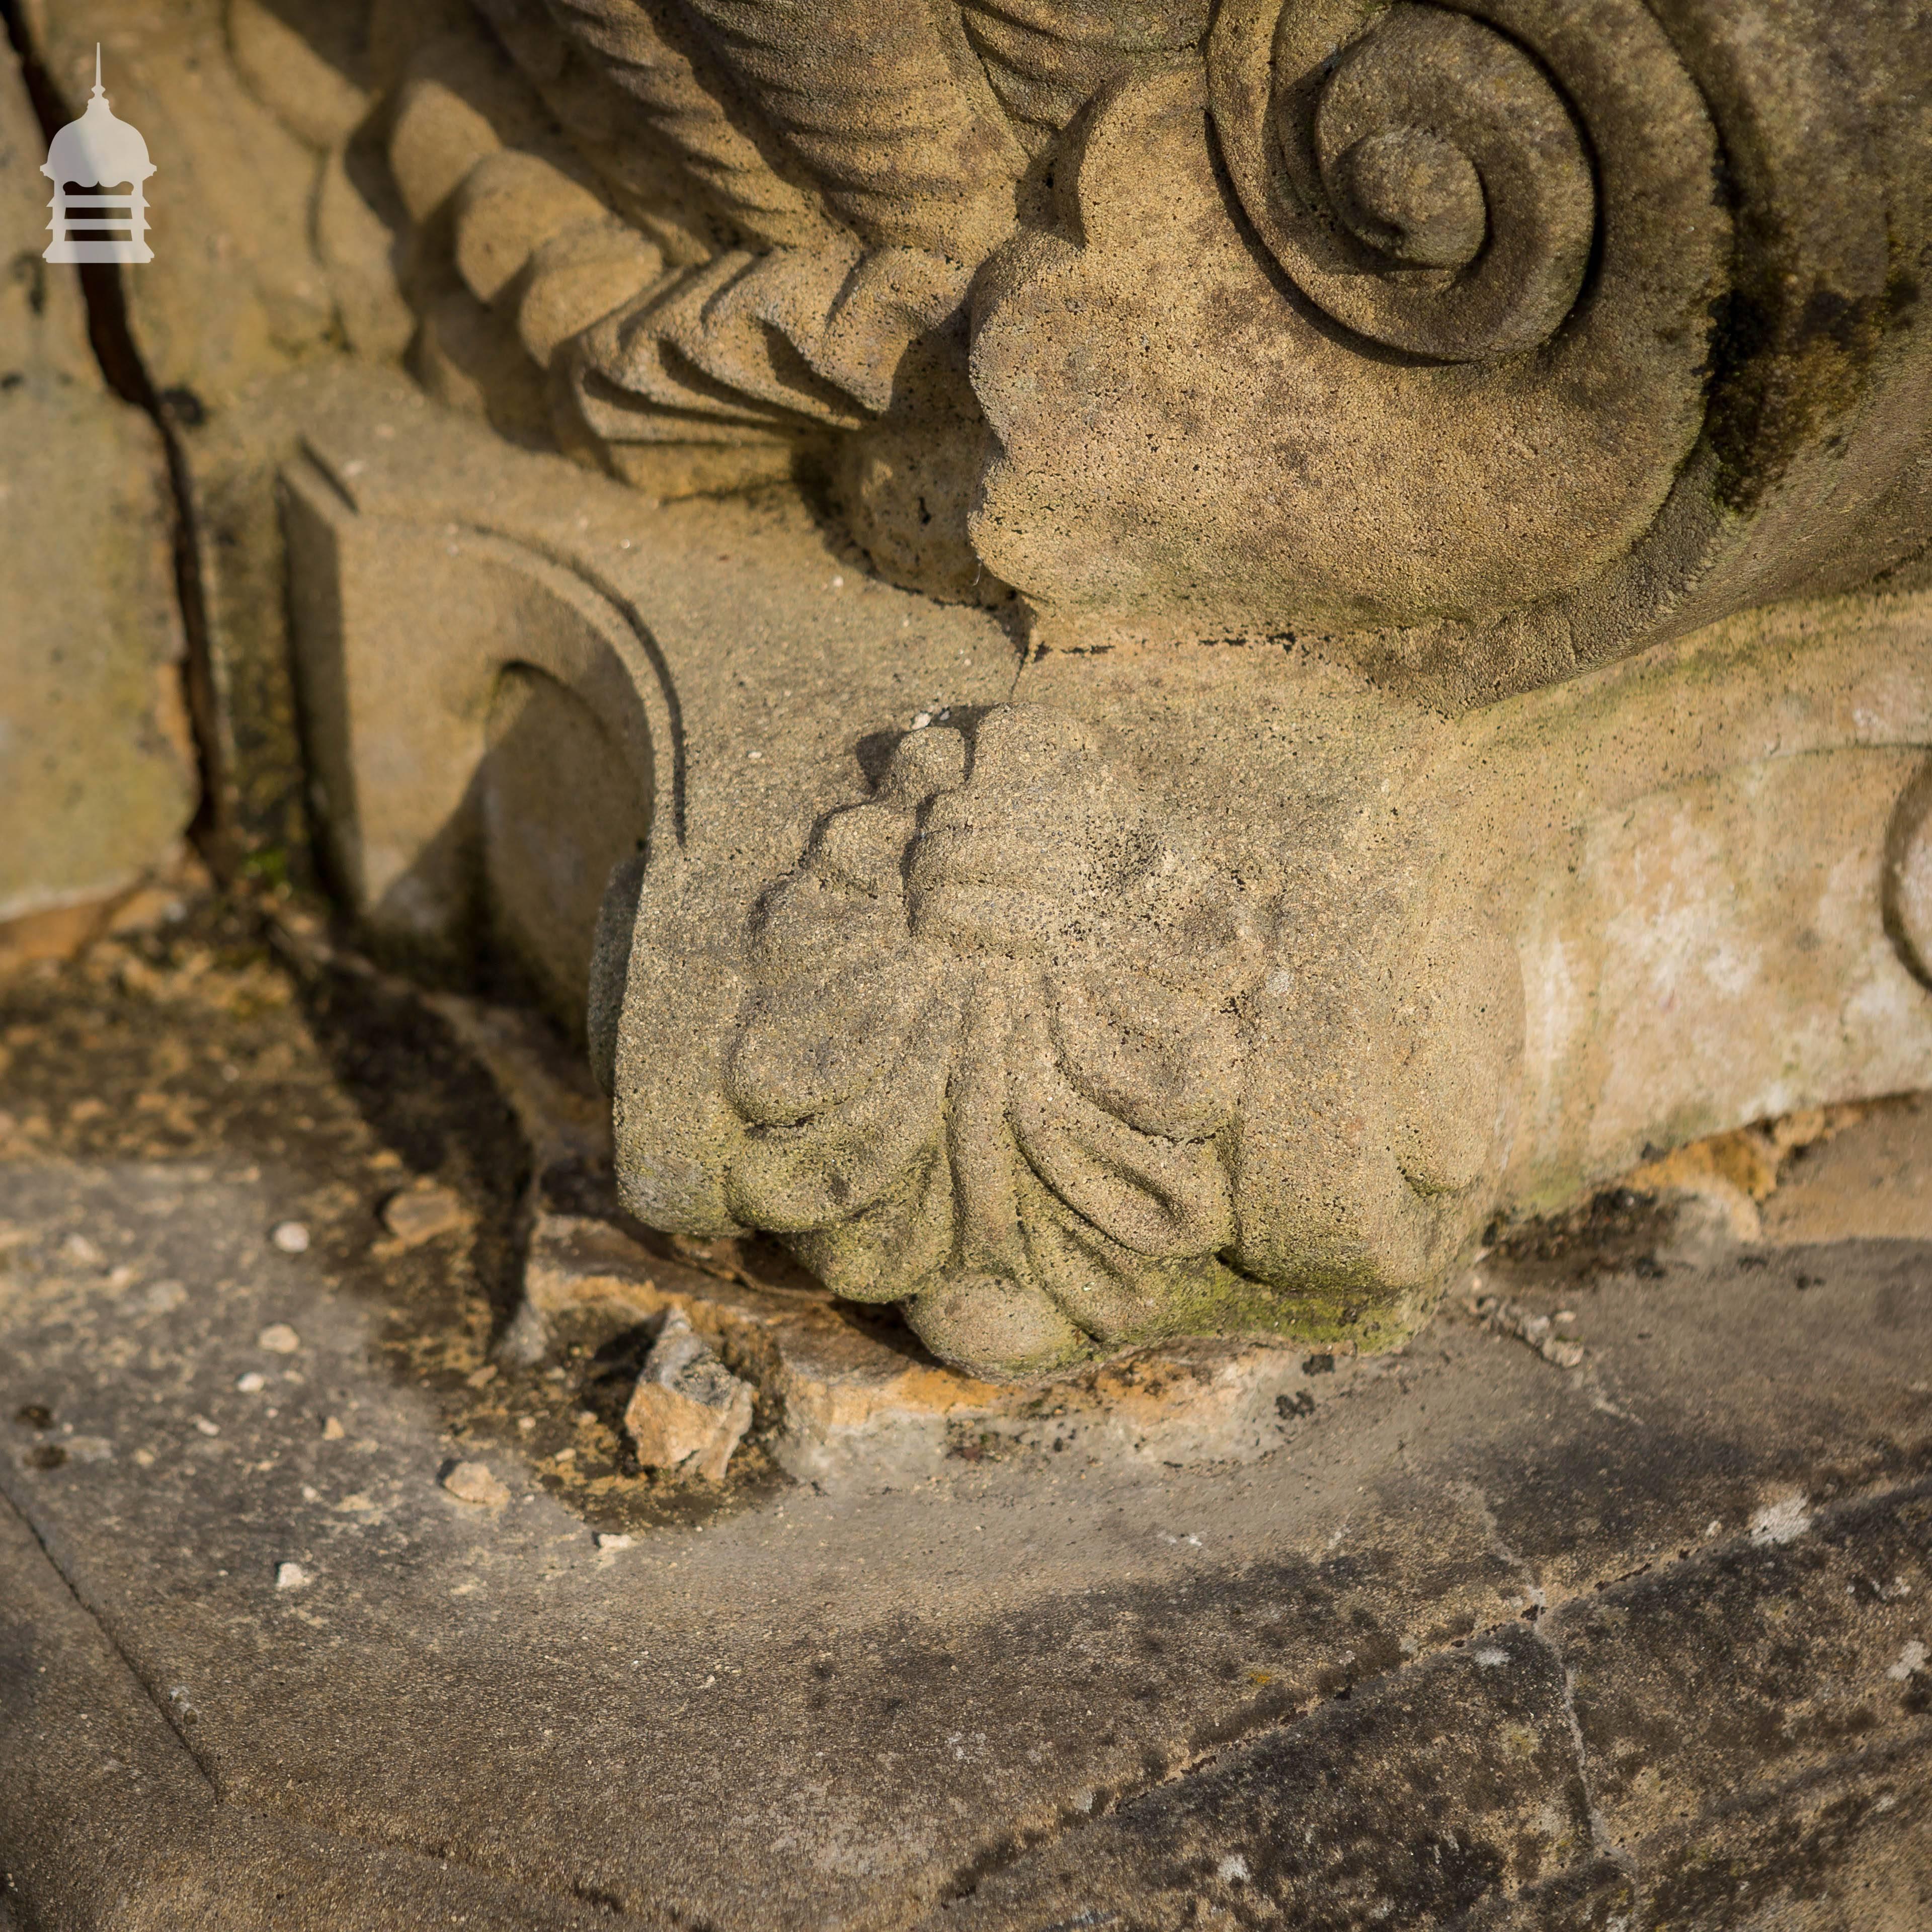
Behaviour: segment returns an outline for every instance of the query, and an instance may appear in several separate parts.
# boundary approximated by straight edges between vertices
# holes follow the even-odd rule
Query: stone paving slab
[[[1932,1572],[1932,1245],[1909,1238],[1739,1248],[1653,1214],[1556,1256],[1518,1241],[1482,1264],[1483,1288],[1530,1318],[1568,1312],[1580,1358],[1566,1368],[1453,1301],[1384,1373],[1282,1424],[1280,1448],[1254,1462],[1164,1468],[1033,1444],[824,1494],[758,1460],[713,1494],[596,1461],[608,1400],[591,1355],[475,1386],[503,1300],[500,1124],[430,1028],[297,992],[233,936],[123,950],[14,993],[0,1018],[0,1840],[16,1908],[28,1924],[570,1924],[740,1928],[1254,1924],[1912,1927],[1927,1922]],[[380,1210],[414,1172],[466,1191],[464,1227],[399,1254]],[[458,1459],[483,1460],[509,1492],[498,1509],[460,1502],[440,1480]],[[1917,1144],[1910,1106],[1858,1129]]]

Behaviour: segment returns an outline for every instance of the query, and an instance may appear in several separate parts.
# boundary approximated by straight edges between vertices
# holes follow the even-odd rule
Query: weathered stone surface
[[[1924,230],[1925,63],[1903,0],[1864,8],[1735,8],[1687,0],[1670,10],[1516,0],[1497,10],[1243,2],[1145,18],[1128,10],[962,8],[914,18],[855,0],[823,16],[599,8],[562,14],[489,4],[424,16],[396,44],[388,158],[415,225],[424,380],[526,441],[548,406],[559,440],[660,495],[822,465],[877,568],[938,594],[974,598],[1002,578],[1031,598],[1049,639],[1324,632],[1332,648],[1468,698],[1534,685],[1773,597],[1923,572],[1923,455],[1900,422],[1922,407],[1928,366],[1910,317]],[[581,310],[519,307],[556,259],[621,228],[638,244],[568,287]]]
[[[150,189],[152,262],[123,278],[128,351],[154,394],[176,457],[209,685],[203,710],[213,822],[232,863],[249,854],[271,881],[304,870],[304,788],[287,661],[285,580],[273,476],[299,440],[285,408],[290,374],[347,349],[377,362],[399,357],[415,326],[396,290],[390,257],[400,213],[385,177],[360,160],[356,136],[372,104],[360,84],[367,8],[358,0],[290,8],[202,0],[156,6],[123,0],[81,16],[65,5],[26,5],[25,25],[54,89],[70,107],[84,98],[100,41],[118,112],[144,132],[159,170]]]
[[[974,1373],[1026,1378],[1196,1332],[1388,1346],[1412,1330],[1495,1210],[1549,1207],[1687,1138],[1932,1078],[1914,858],[1925,741],[1922,334],[1909,326],[1930,76],[1898,9],[1792,8],[1741,34],[1721,8],[1516,0],[1494,10],[1241,4],[1172,19],[898,16],[850,0],[825,16],[486,5],[213,10],[182,0],[165,33],[128,23],[131,93],[247,274],[232,317],[203,316],[193,262],[142,284],[133,334],[173,413],[208,621],[214,806],[270,842],[296,819],[296,700],[278,635],[286,561],[312,788],[332,874],[374,932],[444,974],[484,960],[589,1034],[616,1099],[631,1206],[688,1239],[773,1233],[842,1294],[902,1304],[932,1348]],[[365,362],[404,352],[422,388],[476,420],[466,436],[403,385],[324,374],[344,338]],[[665,507],[695,489],[784,479],[764,502]],[[62,85],[82,44],[62,17],[36,28]],[[510,445],[550,446],[642,487],[626,490]],[[264,470],[284,458],[287,552],[271,524]]]
[[[1562,1204],[1664,1147],[1774,1114],[1907,1088],[1932,1077],[1932,1007],[1887,915],[1888,839],[1932,725],[1920,598],[1757,614],[1562,685],[1444,720],[1300,650],[1240,646],[1095,660],[1051,652],[1017,668],[996,620],[846,578],[838,555],[775,505],[656,509],[418,406],[401,435],[346,382],[289,477],[304,671],[337,870],[374,931],[446,955],[493,927],[568,1018],[570,979],[588,959],[592,1056],[615,1095],[619,1165],[633,1213],[692,1240],[774,1232],[838,1294],[908,1304],[928,1345],[972,1374],[1028,1377],[1187,1332],[1273,1334],[1307,1347],[1384,1345],[1410,1330],[1495,1209]],[[506,702],[530,730],[528,755],[506,764],[484,722]],[[598,941],[580,886],[608,867],[612,879]]]
[[[203,412],[219,410],[244,384],[328,346],[336,320],[327,270],[314,254],[306,220],[289,212],[308,208],[319,172],[319,158],[256,97],[229,56],[225,7],[216,0],[173,0],[164,8],[118,0],[82,16],[69,6],[40,4],[26,8],[28,28],[52,86],[64,102],[83,101],[93,76],[94,44],[103,44],[116,114],[142,130],[158,170],[148,188],[152,262],[125,280],[125,298],[133,344],[156,390],[188,390]],[[312,51],[323,21],[356,10],[332,4],[311,9],[307,36],[287,34],[285,44],[346,86],[348,79]],[[341,110],[311,81],[299,90],[314,109],[338,120]],[[254,48],[254,9],[243,8],[244,44]]]
[[[193,810],[195,768],[182,688],[183,638],[172,576],[172,502],[160,440],[142,413],[110,394],[88,349],[76,271],[44,262],[50,185],[39,172],[46,143],[11,60],[0,69],[0,511],[7,535],[0,553],[0,821],[10,832],[0,848],[0,953],[38,950],[23,922],[62,922],[50,950],[100,920],[101,907],[172,857]]]
[[[982,1881],[968,1901],[935,1915],[931,1924],[1042,1928],[1064,1916],[1165,1928],[1192,1925],[1205,1912],[1315,1928],[1450,1924],[1477,1906],[1513,1901],[1592,1858],[1590,1796],[1577,1760],[1560,1652],[1538,1632],[1506,1625],[1444,1655],[1367,1683],[1254,1744],[1220,1753],[1210,1765],[1126,1802],[1088,1829],[1073,1828],[1056,1850]],[[1634,1904],[1627,1880],[1606,1902]]]

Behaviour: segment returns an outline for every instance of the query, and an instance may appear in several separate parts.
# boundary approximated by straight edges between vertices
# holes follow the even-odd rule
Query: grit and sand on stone
[[[452,1428],[483,1397],[550,1426],[592,1398],[617,1425],[656,1338],[636,1320],[606,1390],[562,1312],[544,1364],[421,1370],[391,1324],[451,1318],[435,1280],[490,1235],[488,1200],[454,1151],[488,1096],[450,1059],[397,1059],[399,1015],[363,1001],[346,1033],[297,975],[286,1002],[236,1012],[231,979],[251,986],[246,929],[205,909],[133,949],[147,976],[70,968],[10,983],[4,1028],[22,1027],[5,1098],[48,1124],[0,1159],[22,1234],[0,1299],[24,1324],[8,1362],[7,1478],[74,1579],[33,1606],[40,1629],[80,1590],[164,1689],[171,1730],[136,1682],[132,1709],[343,1859],[440,1831],[460,1856],[410,1865],[422,1886],[539,1885],[524,1922],[566,1924],[590,1883],[646,1922],[665,1900],[721,1926],[775,1932],[800,1898],[828,1923],[1039,1927],[1095,1909],[1182,1915],[1193,1900],[1289,1916],[1354,1900],[1358,1924],[1429,1924],[1439,1904],[1560,1924],[1577,1894],[1606,1922],[1640,1900],[1792,1895],[1832,1932],[1872,1932],[1844,1910],[1923,1877],[1926,1497],[1916,1450],[1932,1395],[1910,1390],[1925,1308],[1916,1242],[1738,1245],[1721,1218],[1623,1193],[1566,1222],[1504,1228],[1480,1265],[1487,1291],[1586,1351],[1573,1368],[1448,1306],[1382,1376],[1287,1419],[1272,1454],[1171,1468],[1063,1432],[1084,1422],[1077,1390],[1043,1407],[1030,1443],[980,1426],[928,1475],[868,1492],[775,1474],[754,1425],[724,1478],[631,1476],[628,1514],[548,1475],[560,1438]],[[1788,1157],[1765,1207],[1799,1231],[1872,1176],[1924,1207],[1932,1111],[1904,1099]],[[465,1229],[402,1247],[383,1216],[408,1172],[373,1157],[376,1045],[413,1110],[377,1118],[422,1160],[434,1126],[447,1138],[435,1172],[470,1208]],[[22,1762],[106,1736],[117,1708],[106,1679],[1,1764],[0,1817],[17,1818]],[[658,1292],[750,1322],[745,1284],[636,1247]],[[192,1141],[134,1106],[163,1031],[184,1035],[203,1059],[164,1077]],[[233,1898],[278,1866],[229,1845],[205,1853]],[[8,1846],[64,1856],[56,1807]],[[0,1593],[22,1588],[45,1557],[8,1548]],[[1307,1390],[1348,1382],[1350,1364],[1308,1359]],[[194,993],[160,995],[202,947]],[[154,1788],[109,1778],[100,1809]],[[71,1118],[82,1082],[112,1104]]]

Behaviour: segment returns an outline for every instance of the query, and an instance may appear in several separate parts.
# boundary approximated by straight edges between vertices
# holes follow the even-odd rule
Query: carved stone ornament
[[[766,898],[755,938],[758,977],[730,1062],[730,1097],[749,1130],[731,1165],[728,1196],[738,1220],[784,1232],[830,1286],[862,1300],[921,1298],[917,1320],[944,1328],[947,1306],[965,1296],[998,1301],[1018,1347],[1049,1359],[1194,1320],[1208,1326],[1239,1314],[1242,1284],[1219,1258],[1235,1236],[1228,1138],[1240,1100],[1244,1044],[1237,1004],[1261,979],[1266,903],[1137,792],[1075,719],[1053,712],[1002,707],[980,719],[970,749],[958,730],[938,725],[899,741],[874,800],[827,818],[798,872]]]
[[[1932,52],[1910,0],[456,0],[370,14],[382,99],[343,152],[393,186],[416,384],[470,425],[374,380],[312,410],[284,485],[304,712],[336,874],[372,927],[416,948],[507,951],[589,1042],[613,1098],[626,1200],[645,1221],[694,1236],[771,1232],[844,1297],[896,1302],[939,1355],[990,1376],[1030,1376],[1176,1333],[1242,1330],[1382,1347],[1410,1331],[1496,1212],[1564,1202],[1655,1150],[1770,1113],[1932,1078],[1919,829],[1928,720],[1932,368],[1918,296],[1932,244]]]

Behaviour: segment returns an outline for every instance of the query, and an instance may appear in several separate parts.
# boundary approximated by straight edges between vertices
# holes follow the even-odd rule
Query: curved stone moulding
[[[684,753],[674,698],[633,620],[584,572],[473,521],[436,518],[420,501],[372,512],[354,494],[360,463],[328,460],[315,446],[282,476],[311,788],[335,885],[380,943],[441,964],[475,949],[484,930],[518,963],[552,1010],[580,1025],[597,910],[613,866],[682,832]]]

